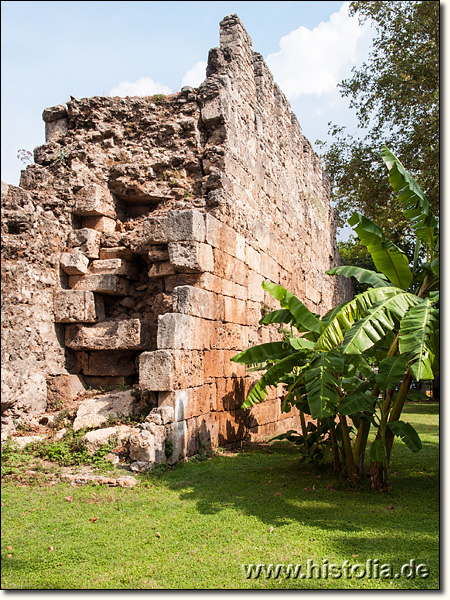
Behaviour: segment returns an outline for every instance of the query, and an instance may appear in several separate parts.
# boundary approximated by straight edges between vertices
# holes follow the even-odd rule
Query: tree
[[[368,289],[330,311],[322,319],[310,312],[300,300],[279,285],[263,282],[264,289],[280,302],[281,308],[264,316],[260,323],[266,325],[277,323],[289,324],[299,332],[287,337],[286,341],[259,345],[239,353],[232,360],[266,372],[248,393],[243,409],[265,400],[267,387],[283,384],[287,392],[282,402],[282,410],[287,411],[295,405],[301,413],[302,434],[297,441],[305,446],[308,435],[302,415],[309,414],[329,430],[328,441],[333,451],[333,465],[336,470],[344,468],[351,483],[357,485],[363,471],[365,451],[371,423],[377,427],[377,437],[370,447],[372,484],[376,489],[386,489],[389,462],[394,436],[399,436],[411,450],[416,451],[421,447],[420,439],[411,425],[399,419],[413,381],[433,380],[438,371],[439,325],[439,228],[430,206],[417,183],[388,149],[384,148],[382,157],[389,171],[389,181],[403,208],[405,218],[415,237],[415,249],[412,265],[405,253],[389,239],[377,225],[356,211],[349,222],[368,251],[376,270],[353,266],[341,266],[327,271],[329,275],[354,276],[360,283],[369,284]],[[358,430],[353,445],[347,416]],[[286,435],[292,439],[293,431]]]
[[[391,148],[418,181],[435,213],[439,212],[439,1],[356,1],[350,3],[350,11],[359,17],[361,22],[370,21],[376,28],[372,51],[367,62],[348,79],[340,84],[341,94],[350,98],[350,106],[356,110],[359,127],[364,133],[362,139],[347,135],[344,128],[330,124],[330,134],[336,139],[322,156],[332,181],[333,196],[341,226],[355,209],[391,233],[393,241],[398,244],[410,231],[402,210],[402,203],[393,195],[384,175],[384,169],[377,150],[379,141]]]

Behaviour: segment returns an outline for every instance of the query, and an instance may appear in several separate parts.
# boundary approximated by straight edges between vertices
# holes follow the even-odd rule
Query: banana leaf
[[[385,146],[380,154],[387,167],[389,172],[389,178],[391,185],[399,199],[403,202],[405,209],[405,214],[410,221],[410,226],[420,240],[425,243],[431,251],[433,256],[437,249],[438,237],[439,233],[438,228],[438,221],[434,216],[431,208],[420,187],[413,177],[409,174],[395,155]]]
[[[408,289],[413,277],[406,254],[401,250],[392,242],[386,238],[381,228],[370,220],[359,213],[355,212],[348,222],[354,229],[360,240],[366,247],[372,258],[377,270],[386,276],[393,285],[402,289]]]
[[[381,273],[376,273],[373,271],[355,266],[348,265],[336,267],[327,271],[326,274],[331,275],[342,275],[346,277],[354,277],[361,283],[365,283],[373,287],[385,287],[388,283],[386,276]]]
[[[439,311],[434,302],[430,298],[426,298],[418,304],[410,308],[401,321],[399,335],[399,349],[401,353],[407,355],[410,362],[411,373],[417,381],[434,379],[433,365],[435,357],[439,333]]]

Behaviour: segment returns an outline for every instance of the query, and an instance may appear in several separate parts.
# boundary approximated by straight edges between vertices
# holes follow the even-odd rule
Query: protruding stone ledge
[[[101,298],[95,297],[92,292],[80,290],[60,290],[55,293],[54,298],[54,314],[56,323],[94,323],[103,320],[105,316],[103,302]]]
[[[154,278],[170,276],[175,274],[176,272],[174,268],[168,260],[163,262],[156,262],[152,264],[148,272],[148,277],[152,279]]]
[[[206,229],[205,226],[205,214],[195,210],[187,210],[183,211],[170,211],[165,217],[148,217],[144,223],[144,237],[148,244],[163,244],[171,242],[184,241],[191,241],[204,242]]]
[[[109,190],[97,184],[90,184],[80,189],[76,194],[76,199],[73,213],[80,216],[104,216],[113,218],[116,216],[116,212],[114,199]]]
[[[108,248],[101,248],[99,253],[99,257],[101,260],[108,259],[114,259],[116,258],[126,260],[130,260],[133,256],[133,252],[128,248],[121,246],[116,247]]]
[[[74,350],[143,350],[152,348],[152,329],[149,324],[138,319],[131,319],[124,321],[104,321],[92,326],[74,325],[70,325],[66,326],[65,339],[66,346]]]
[[[92,260],[89,270],[89,274],[110,274],[123,276],[132,279],[136,279],[138,276],[138,270],[136,265],[128,261],[126,261],[120,258],[111,258],[107,259]]]
[[[68,242],[69,248],[77,248],[82,252],[90,259],[94,259],[99,257],[100,243],[102,234],[98,231],[88,228],[75,230],[70,232]]]
[[[45,123],[47,123],[58,120],[63,119],[68,117],[68,115],[66,107],[62,105],[56,105],[56,106],[45,108],[42,114],[42,118]]]
[[[66,108],[62,105],[58,105],[53,107],[47,108],[43,111],[42,118],[45,123],[45,137],[46,143],[50,141],[66,134],[69,128],[68,125],[68,114]]]
[[[89,264],[89,259],[81,252],[76,250],[72,252],[65,252],[61,255],[60,262],[61,267],[64,272],[69,275],[83,275],[87,273]]]
[[[120,296],[126,296],[128,293],[128,281],[116,275],[107,273],[105,274],[89,274],[82,276],[69,276],[69,286],[74,290],[80,290],[89,291],[101,294]]]

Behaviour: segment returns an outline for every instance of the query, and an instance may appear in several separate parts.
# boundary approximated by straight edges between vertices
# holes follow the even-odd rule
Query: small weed
[[[186,189],[184,191],[184,197],[187,198],[191,198],[193,197],[193,193],[190,191]]]
[[[165,95],[163,94],[156,94],[152,96],[152,98],[153,102],[158,105],[162,105],[165,101]]]
[[[202,461],[208,460],[210,458],[214,455],[214,451],[211,447],[208,441],[200,441],[199,445],[200,447],[198,454],[196,454],[193,458],[193,460]]]
[[[52,158],[53,162],[53,164],[57,164],[59,163],[63,165],[64,166],[68,166],[67,164],[67,160],[70,156],[70,152],[66,149],[65,148],[61,148],[59,152],[55,153]]]
[[[171,187],[176,187],[178,184],[176,180],[181,178],[181,176],[180,172],[176,169],[172,169],[170,170],[166,170],[162,171],[160,178],[161,181],[168,182]]]
[[[28,423],[18,423],[16,426],[17,431],[21,431],[25,433],[29,433],[33,432],[33,427]]]
[[[282,325],[281,324],[278,330],[280,334],[283,338],[283,340],[287,340],[293,337],[294,335],[292,329],[293,328],[289,328]]]
[[[166,458],[168,458],[172,455],[174,447],[173,441],[170,439],[166,439],[165,442],[165,454]]]
[[[54,418],[53,423],[53,428],[59,430],[66,426],[66,422],[69,418],[69,414],[67,410],[63,410]]]
[[[121,152],[120,155],[115,157],[114,160],[116,162],[122,164],[127,164],[131,161],[130,160],[127,154],[123,152]]]
[[[21,449],[14,440],[7,440],[2,446],[2,477],[15,473],[20,472],[21,468],[29,467],[31,462],[36,459],[43,459],[62,466],[81,465],[93,465],[98,468],[111,467],[103,458],[117,447],[118,441],[116,437],[112,438],[91,456],[87,449],[83,437],[86,432],[86,428],[75,432],[70,428],[61,440],[48,439],[37,442],[33,442]]]
[[[261,305],[261,317],[265,317],[268,314],[274,310],[266,303],[264,301]]]

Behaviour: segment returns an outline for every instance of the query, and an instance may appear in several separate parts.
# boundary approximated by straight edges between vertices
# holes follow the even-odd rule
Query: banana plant
[[[265,281],[262,286],[280,303],[281,308],[268,314],[260,321],[261,325],[290,324],[292,334],[284,341],[256,346],[238,354],[232,360],[265,372],[249,393],[242,407],[247,408],[264,400],[269,386],[285,385],[286,393],[282,401],[282,410],[289,410],[294,405],[299,408],[303,426],[305,413],[318,420],[329,419],[329,439],[333,446],[333,464],[338,470],[344,463],[347,476],[354,485],[362,475],[366,447],[371,424],[377,428],[376,438],[370,448],[372,486],[384,490],[387,485],[388,465],[394,436],[398,436],[413,452],[420,449],[420,439],[411,425],[400,420],[402,409],[407,398],[412,380],[420,381],[433,379],[438,374],[439,318],[439,233],[438,223],[418,185],[392,153],[384,147],[382,157],[387,166],[392,187],[404,205],[405,212],[416,240],[414,259],[412,265],[402,250],[390,241],[381,229],[361,214],[355,213],[349,222],[371,255],[378,272],[351,266],[341,266],[327,271],[329,275],[352,276],[371,287],[351,300],[336,307],[321,318],[311,312],[298,298],[282,287]],[[351,443],[348,417],[357,429],[356,439]]]
[[[367,248],[379,273],[371,276],[386,276],[392,287],[383,289],[381,284],[368,293],[366,310],[361,311],[361,300],[358,296],[344,307],[344,314],[336,314],[334,323],[322,334],[320,342],[322,348],[335,344],[340,335],[344,353],[364,353],[388,330],[394,332],[395,336],[386,358],[397,365],[396,378],[383,381],[380,374],[384,373],[380,362],[379,376],[373,394],[381,416],[381,420],[371,454],[372,486],[383,490],[387,484],[387,469],[394,437],[398,436],[414,451],[420,449],[420,441],[412,426],[399,420],[412,381],[432,380],[438,374],[439,322],[439,224],[417,183],[389,149],[384,148],[381,155],[388,169],[390,182],[402,204],[412,233],[415,237],[415,251],[412,266],[402,251],[386,238],[383,232],[362,215],[355,213],[349,221],[361,241]],[[361,423],[354,446],[354,458],[362,469],[369,428],[366,423]],[[361,274],[356,267],[338,267],[327,272],[331,275],[355,276],[359,281],[367,281],[368,273]],[[425,260],[420,261],[420,254],[425,254]],[[378,404],[378,397],[381,392],[382,401]],[[352,321],[354,313],[358,318]]]
[[[241,408],[249,408],[265,400],[270,387],[282,384],[286,391],[281,406],[282,410],[288,412],[294,406],[299,409],[302,426],[302,435],[297,437],[303,446],[308,446],[308,433],[304,416],[309,415],[315,420],[319,420],[322,428],[327,422],[335,471],[345,470],[352,483],[357,484],[359,478],[351,447],[351,428],[346,421],[348,415],[356,426],[363,420],[373,421],[372,401],[368,393],[375,383],[375,375],[365,357],[351,355],[345,356],[339,346],[324,352],[316,344],[333,319],[335,310],[331,311],[321,318],[309,311],[301,301],[281,286],[268,282],[263,282],[263,288],[281,303],[281,309],[271,312],[261,319],[260,325],[279,324],[289,324],[293,333],[284,341],[262,344],[243,351],[232,358],[234,362],[245,364],[249,370],[264,370],[263,374],[250,391]],[[315,436],[315,430],[309,432],[309,436]],[[296,436],[289,435],[294,440]]]

